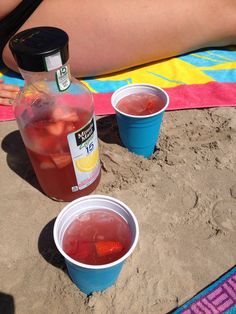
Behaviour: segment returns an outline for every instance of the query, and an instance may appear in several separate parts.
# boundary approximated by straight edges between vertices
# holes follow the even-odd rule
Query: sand
[[[102,293],[96,293],[89,297],[80,292],[67,275],[62,256],[56,251],[52,236],[52,229],[55,218],[66,203],[55,202],[46,197],[38,190],[36,180],[25,151],[15,121],[0,123],[0,132],[2,141],[1,160],[1,170],[0,251],[1,255],[0,272],[0,314],[54,313],[63,314],[81,313],[106,314],[167,313],[187,300],[229,269],[235,265],[236,255],[235,243],[236,233],[236,108],[213,108],[211,109],[177,111],[165,113],[159,141],[159,147],[151,159],[144,159],[128,152],[120,143],[116,123],[114,116],[102,117],[98,120],[98,125],[102,167],[102,179],[95,193],[108,195],[118,198],[130,206],[137,217],[140,227],[140,237],[138,245],[132,255],[126,262],[116,284]]]

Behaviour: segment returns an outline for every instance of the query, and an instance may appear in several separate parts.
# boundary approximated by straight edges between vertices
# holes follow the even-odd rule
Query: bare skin
[[[12,103],[20,89],[18,86],[9,84],[4,84],[3,80],[0,79],[0,104],[5,105],[9,105]]]
[[[70,42],[70,63],[73,75],[77,77],[95,76],[110,73],[142,64],[163,59],[205,47],[232,45],[236,43],[236,0],[139,0],[121,0],[117,1],[107,0],[94,1],[84,0],[44,0],[26,22],[18,31],[37,26],[55,26],[63,29],[69,34]],[[8,67],[17,72],[17,67],[7,44],[3,52],[3,60]],[[15,0],[16,5],[20,2]]]
[[[22,0],[15,0],[11,1],[7,0],[1,0],[0,17],[0,21],[3,18],[13,10],[21,1]]]

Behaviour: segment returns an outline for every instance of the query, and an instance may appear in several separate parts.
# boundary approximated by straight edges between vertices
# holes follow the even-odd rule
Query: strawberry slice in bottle
[[[62,107],[60,107],[55,109],[52,115],[52,118],[56,121],[60,121],[62,119],[63,121],[76,122],[79,120],[78,113],[74,110],[69,110]]]
[[[65,123],[62,121],[55,121],[57,122],[52,122],[46,126],[47,131],[52,135],[58,136],[62,134],[64,130],[65,126]]]
[[[75,122],[77,122],[79,119],[78,115],[76,111],[72,111],[64,113],[63,118],[64,121]]]
[[[56,167],[60,169],[65,167],[71,163],[72,163],[72,161],[71,157],[69,153],[65,153],[67,154],[55,154],[51,155],[51,158],[56,166]]]
[[[51,169],[55,168],[55,164],[51,161],[49,160],[44,160],[46,161],[42,161],[40,164],[40,168],[44,170]]]

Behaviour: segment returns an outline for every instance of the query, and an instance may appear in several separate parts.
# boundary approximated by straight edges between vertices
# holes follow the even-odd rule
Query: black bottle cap
[[[62,30],[58,28],[52,27],[37,27],[31,28],[18,33],[11,38],[9,44],[10,49],[16,61],[19,68],[27,71],[36,72],[40,72],[53,70],[61,66],[66,63],[69,58],[68,45],[68,41],[69,39],[67,33]]]

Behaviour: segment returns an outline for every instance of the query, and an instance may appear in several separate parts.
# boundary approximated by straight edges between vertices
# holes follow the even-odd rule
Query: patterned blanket
[[[202,291],[189,301],[179,308],[173,311],[172,310],[172,314],[219,314],[223,313],[228,314],[236,314],[236,267],[233,267],[232,269]]]
[[[168,110],[203,108],[221,106],[235,106],[236,102],[236,47],[227,47],[225,48],[217,48],[198,51],[162,61],[134,68],[111,75],[107,75],[99,78],[88,78],[83,81],[94,95],[95,107],[95,111],[97,115],[113,114],[114,112],[110,102],[111,94],[118,88],[127,84],[136,83],[148,83],[160,86],[167,91],[170,97],[170,103]],[[6,83],[22,86],[24,83],[21,77],[2,67],[0,70],[0,78],[3,78]],[[4,113],[7,119],[14,119],[12,109],[0,106],[0,119],[4,120]]]

